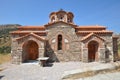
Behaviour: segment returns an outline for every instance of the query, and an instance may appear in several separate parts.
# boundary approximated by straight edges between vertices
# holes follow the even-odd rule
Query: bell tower
[[[68,23],[73,23],[73,20],[74,16],[72,12],[67,12],[61,9],[60,10],[56,12],[52,12],[49,16],[50,20],[50,23],[53,23],[58,21],[62,21]]]

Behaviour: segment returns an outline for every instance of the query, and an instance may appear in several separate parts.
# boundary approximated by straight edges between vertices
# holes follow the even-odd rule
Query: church
[[[74,19],[74,15],[72,12],[68,12],[63,10],[58,10],[60,11],[52,12],[50,13],[49,18],[50,19],[48,23],[44,25],[40,26],[22,26],[18,27],[18,30],[14,31],[13,31],[10,33],[12,38],[11,51],[12,63],[14,64],[18,64],[31,60],[37,60],[37,58],[44,57],[49,57],[48,61],[53,62],[66,62],[71,61],[90,62],[111,62],[116,61],[116,59],[118,55],[117,37],[115,36],[113,36],[113,32],[108,30],[107,31],[105,26],[96,25],[84,26],[75,25],[73,19]]]

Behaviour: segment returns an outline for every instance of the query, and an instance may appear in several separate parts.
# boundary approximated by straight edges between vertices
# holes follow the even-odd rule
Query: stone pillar
[[[11,53],[12,59],[12,63],[15,64],[21,64],[22,62],[22,49],[15,49],[17,50],[13,50],[11,51],[12,55]]]
[[[11,51],[12,63],[15,64],[21,64],[19,63],[20,61],[19,62],[20,58],[19,57],[21,56],[19,56],[18,43],[16,40],[12,40]]]
[[[22,49],[20,47],[17,51],[18,58],[17,63],[17,64],[21,64],[22,62]]]
[[[118,37],[113,37],[113,51],[114,61],[117,61],[119,59],[118,54],[118,42],[117,41]]]
[[[11,48],[11,63],[14,64],[16,63],[16,59],[17,53],[16,55],[17,51],[18,50],[12,50]]]
[[[113,62],[114,60],[113,48],[113,46],[109,47],[108,47],[110,51],[109,54],[109,58],[110,62]]]
[[[106,62],[105,53],[105,48],[100,48],[99,51],[99,62],[103,62],[101,63]]]
[[[82,55],[82,61],[84,62],[88,62],[88,48],[83,48]]]
[[[44,48],[39,48],[39,57],[44,57]]]

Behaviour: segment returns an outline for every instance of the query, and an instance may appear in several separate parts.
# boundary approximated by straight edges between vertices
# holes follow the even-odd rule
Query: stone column
[[[22,49],[20,47],[17,51],[18,58],[17,63],[17,64],[21,64],[22,62]]]
[[[16,57],[17,53],[16,55],[17,51],[18,50],[11,50],[11,63],[14,64],[16,63]]]
[[[18,42],[16,40],[12,40],[11,51],[12,63],[14,64],[18,64],[18,58],[19,60],[18,52],[19,54],[18,47]]]
[[[39,57],[44,57],[44,48],[39,48]]]
[[[88,48],[83,48],[82,55],[82,61],[84,62],[88,62]]]
[[[99,51],[99,62],[103,63],[106,62],[105,53],[105,48],[100,48]]]
[[[114,61],[117,61],[119,59],[118,52],[118,43],[117,39],[118,41],[118,37],[114,36],[113,39],[113,51]]]

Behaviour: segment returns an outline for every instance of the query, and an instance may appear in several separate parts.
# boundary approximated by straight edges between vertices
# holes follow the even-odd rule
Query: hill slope
[[[17,30],[17,27],[22,25],[16,24],[7,24],[5,25],[0,25],[0,53],[10,53],[11,49],[11,37],[9,33],[11,31]]]

